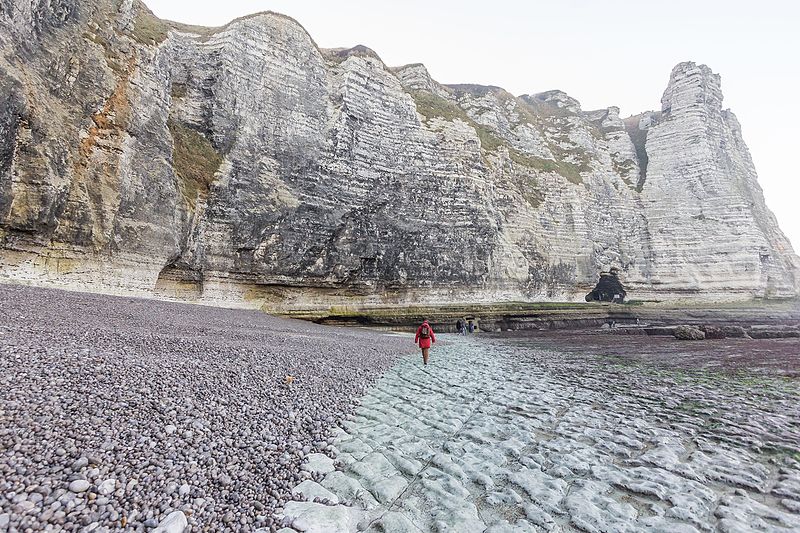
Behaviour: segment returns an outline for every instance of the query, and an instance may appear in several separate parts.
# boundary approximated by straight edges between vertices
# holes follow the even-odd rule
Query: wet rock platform
[[[446,342],[434,347],[431,366],[423,367],[418,357],[405,357],[367,393],[353,418],[343,425],[335,441],[336,469],[327,464],[315,474],[321,482],[309,481],[294,489],[305,501],[290,502],[285,508],[284,531],[457,532],[699,532],[800,531],[800,386],[797,375],[800,342],[786,338],[769,344],[742,344],[729,340],[690,346],[673,339],[621,339],[606,336],[556,335],[515,338],[476,339],[442,335]]]

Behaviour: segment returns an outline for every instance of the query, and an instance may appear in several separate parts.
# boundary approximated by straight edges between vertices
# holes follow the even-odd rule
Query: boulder
[[[310,480],[305,480],[292,489],[292,494],[301,496],[308,501],[313,501],[318,500],[335,505],[339,503],[339,499],[337,495],[315,482]]]
[[[706,334],[699,328],[694,326],[683,325],[676,328],[674,334],[675,338],[681,340],[703,340],[706,338]]]
[[[171,513],[154,528],[151,533],[183,533],[188,525],[187,519],[184,513],[180,511],[176,511]]]
[[[91,486],[88,480],[81,479],[72,481],[69,485],[69,490],[74,493],[82,493],[87,491]]]
[[[312,533],[322,533],[346,531],[357,531],[357,525],[365,515],[364,511],[340,505],[330,506],[316,503],[291,501],[284,506],[284,523],[290,524],[294,530]]]
[[[318,453],[307,455],[307,461],[301,468],[304,470],[312,473],[327,474],[335,470],[334,461],[329,457],[324,454]]]
[[[111,478],[104,481],[98,485],[98,491],[97,489],[98,494],[105,496],[112,494],[116,488],[116,483],[117,483],[116,479]]]
[[[721,327],[714,326],[709,326],[707,325],[700,328],[705,334],[705,339],[723,339],[727,337]]]

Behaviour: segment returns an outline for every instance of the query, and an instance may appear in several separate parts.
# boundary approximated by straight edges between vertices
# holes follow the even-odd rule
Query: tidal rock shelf
[[[0,285],[0,531],[148,531],[169,517],[179,528],[182,511],[192,531],[276,531],[273,514],[292,498],[291,487],[314,476],[300,467],[311,453],[329,454],[330,428],[340,423],[366,388],[410,345],[408,339],[356,330],[343,330],[269,317],[262,313]]]
[[[749,327],[759,325],[780,327],[785,326],[800,326],[800,299],[778,300],[711,304],[697,301],[694,305],[647,302],[635,302],[634,306],[603,303],[539,302],[497,302],[489,304],[453,304],[381,307],[333,307],[324,311],[284,313],[285,317],[297,318],[327,325],[346,326],[362,326],[401,331],[414,331],[423,318],[429,318],[438,331],[454,332],[456,321],[460,318],[470,317],[477,323],[482,331],[497,332],[528,330],[575,330],[600,327],[612,323],[621,326],[649,325],[654,327],[675,326],[682,324]],[[627,328],[628,333],[651,333],[642,328]]]
[[[534,338],[477,340],[440,336],[448,343],[433,350],[429,367],[423,367],[418,357],[406,357],[377,382],[336,438],[336,468],[314,462],[308,468],[326,476],[318,483],[308,480],[294,489],[307,500],[287,503],[284,520],[287,530],[312,533],[356,531],[406,533],[437,531],[504,533],[539,532],[651,532],[674,533],[769,531],[786,533],[800,530],[800,397],[796,371],[799,342],[795,339],[770,340],[769,353],[745,354],[740,340],[729,340],[714,352],[707,345],[632,338],[622,347],[608,336],[577,336],[562,333]]]

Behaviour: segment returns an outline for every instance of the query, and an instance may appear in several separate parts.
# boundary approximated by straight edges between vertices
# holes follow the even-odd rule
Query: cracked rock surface
[[[300,469],[307,456],[324,466],[332,437],[328,429],[352,409],[353,402],[407,345],[407,339],[356,330],[341,330],[269,317],[260,313],[0,285],[0,528],[1,532],[48,531],[185,531],[227,531],[278,530],[273,514],[292,498],[292,487],[317,475]],[[296,378],[286,386],[286,375]]]
[[[609,349],[605,338],[560,340],[553,336],[544,338],[485,340],[452,338],[432,352],[432,366],[422,367],[418,357],[405,357],[372,388],[335,440],[339,470],[326,475],[315,489],[303,488],[307,501],[287,504],[283,523],[297,531],[486,532],[571,531],[604,532],[799,531],[800,525],[800,389],[791,367],[797,367],[798,343],[794,340],[761,346],[772,366],[737,372],[713,363],[708,346],[696,348],[672,339],[670,358],[643,356],[643,340],[626,340],[622,349]],[[726,359],[730,344],[720,343],[716,359]],[[782,358],[786,372],[777,372],[774,359]],[[650,348],[667,353],[665,341]],[[693,365],[694,349],[704,352]]]

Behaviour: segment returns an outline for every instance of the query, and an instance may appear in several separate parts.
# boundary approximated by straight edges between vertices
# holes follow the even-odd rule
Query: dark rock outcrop
[[[704,326],[700,328],[705,335],[705,339],[722,339],[726,338],[725,332],[721,327],[713,326]]]
[[[744,327],[736,325],[724,325],[719,328],[722,332],[725,338],[749,338],[748,332]]]
[[[694,326],[682,325],[675,328],[674,335],[676,339],[681,340],[703,340],[706,338],[706,334],[699,328]]]
[[[584,297],[588,303],[592,301],[604,302],[623,303],[627,294],[621,282],[618,277],[618,269],[612,268],[610,272],[604,272],[600,274],[600,279],[594,289]]]

